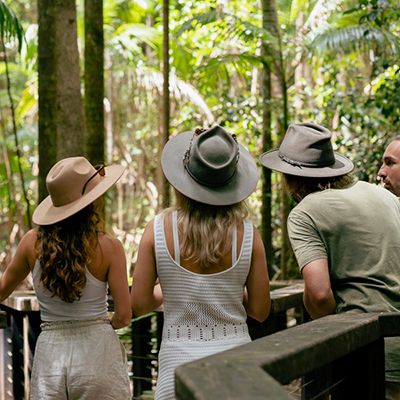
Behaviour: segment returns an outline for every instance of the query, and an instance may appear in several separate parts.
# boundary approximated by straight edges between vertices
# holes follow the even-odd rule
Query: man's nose
[[[385,164],[382,164],[378,172],[378,177],[383,178],[385,178],[387,174],[386,173],[386,169],[384,165]]]

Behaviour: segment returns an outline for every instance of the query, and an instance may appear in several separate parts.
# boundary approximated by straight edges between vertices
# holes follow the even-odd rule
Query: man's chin
[[[392,186],[391,186],[387,184],[385,184],[384,187],[386,189],[394,194],[396,194]]]

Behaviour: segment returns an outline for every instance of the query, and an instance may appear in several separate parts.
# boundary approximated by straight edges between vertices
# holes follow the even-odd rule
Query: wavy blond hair
[[[101,226],[101,219],[97,210],[98,206],[93,203],[82,210],[70,217],[60,222],[51,225],[39,227],[36,245],[38,256],[42,270],[40,279],[44,286],[54,296],[58,297],[65,302],[70,303],[79,300],[86,283],[86,267],[90,262],[97,244],[99,230]]]
[[[178,218],[178,225],[181,232],[180,250],[182,257],[198,264],[201,269],[206,269],[219,263],[222,258],[229,250],[231,246],[232,229],[242,222],[248,215],[248,211],[245,202],[242,202],[228,206],[213,206],[198,202],[188,198],[180,193],[176,191]],[[174,210],[171,208],[166,210],[167,215]]]

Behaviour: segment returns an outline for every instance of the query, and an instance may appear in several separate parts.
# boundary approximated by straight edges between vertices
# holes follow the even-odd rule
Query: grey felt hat
[[[202,203],[213,205],[232,205],[245,199],[255,190],[258,179],[258,173],[255,161],[246,149],[236,141],[236,137],[218,125],[206,130],[188,131],[177,135],[168,141],[163,150],[161,162],[163,171],[170,184],[187,197]]]
[[[283,173],[297,176],[312,177],[334,177],[343,175],[353,170],[354,166],[351,160],[333,151],[331,140],[332,133],[327,129],[314,123],[305,123],[301,124],[290,124],[279,149],[272,150],[265,153],[260,156],[260,161],[263,166]]]

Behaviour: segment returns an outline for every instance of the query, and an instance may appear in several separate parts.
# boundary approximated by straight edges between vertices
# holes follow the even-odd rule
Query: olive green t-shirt
[[[329,189],[307,195],[291,212],[288,219],[289,237],[296,257],[301,269],[310,262],[317,259],[326,258],[328,262],[331,284],[337,305],[337,312],[383,312],[400,311],[400,200],[387,190],[375,185],[360,181],[342,189]],[[400,370],[394,376],[387,373],[387,380],[400,381]],[[400,368],[400,353],[396,364]]]

